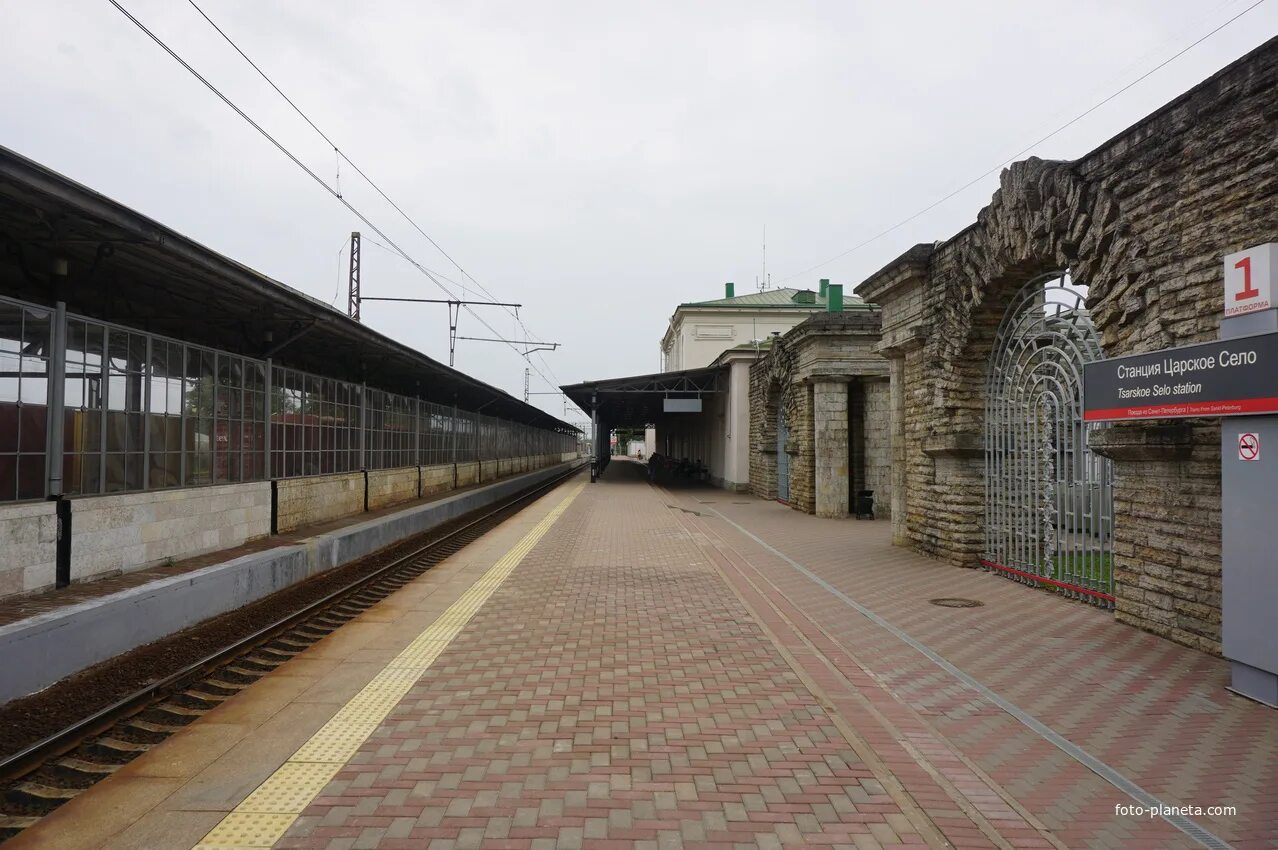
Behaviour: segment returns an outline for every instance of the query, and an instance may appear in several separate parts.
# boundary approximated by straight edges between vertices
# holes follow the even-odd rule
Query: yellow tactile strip
[[[295,753],[203,838],[194,850],[258,850],[271,847],[340,770],[489,598],[555,523],[585,486],[580,483],[548,514],[342,708]]]

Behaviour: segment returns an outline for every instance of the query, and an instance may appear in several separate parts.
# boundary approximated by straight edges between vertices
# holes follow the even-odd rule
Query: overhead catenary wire
[[[451,298],[457,299],[456,295],[425,267],[413,258],[379,227],[302,161],[166,43],[147,27],[117,0],[107,0],[114,7],[169,55],[275,147],[308,176],[346,207],[356,217],[385,241],[403,259],[411,264]],[[466,310],[478,321],[496,335],[501,336],[499,332],[467,305]],[[530,362],[531,367],[548,385],[555,386],[537,367]],[[524,356],[515,345],[510,345],[511,349]]]
[[[446,251],[398,204],[333,141],[265,72],[194,0],[188,0],[189,4],[325,142],[332,147],[337,159],[336,184],[335,195],[340,199],[340,163],[344,160],[368,185],[462,274],[492,301],[500,300],[464,268]],[[529,336],[535,336],[515,311],[512,315],[520,326]],[[553,376],[554,372],[544,358],[539,358]],[[464,296],[465,283],[450,281],[463,289]]]
[[[365,241],[397,258],[402,258],[390,247],[371,237],[364,237]],[[508,310],[513,316],[519,328],[523,329],[530,337],[534,335],[529,332],[527,327],[520,321],[518,316],[519,306]],[[436,269],[431,269],[431,273],[444,280],[457,286],[464,285],[451,277],[440,272]],[[562,391],[556,386],[553,392],[547,393],[529,393],[533,395],[547,394],[552,395],[562,395]],[[531,354],[542,349],[536,349],[531,352],[524,352],[523,355],[526,359]],[[459,336],[458,339],[474,339],[471,337],[463,337]]]
[[[914,213],[838,254],[781,279],[778,283],[784,283],[809,273],[849,255],[871,244],[910,223],[970,188],[1050,139],[1110,102],[1267,1],[1256,1],[1136,78],[1034,142],[1026,146],[989,169]]]

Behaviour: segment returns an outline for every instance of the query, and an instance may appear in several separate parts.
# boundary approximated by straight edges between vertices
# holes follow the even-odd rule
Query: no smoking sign
[[[1258,461],[1260,458],[1260,439],[1258,433],[1247,432],[1239,433],[1238,442],[1238,456],[1240,461]]]

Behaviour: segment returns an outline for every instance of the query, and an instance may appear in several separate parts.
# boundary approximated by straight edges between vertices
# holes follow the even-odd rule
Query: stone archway
[[[951,421],[953,430],[979,429],[986,363],[1005,309],[1028,279],[1060,269],[1070,269],[1075,278],[1089,284],[1087,306],[1105,350],[1126,350],[1124,335],[1131,333],[1132,318],[1147,308],[1143,265],[1136,260],[1145,251],[1143,242],[1131,235],[1121,217],[1119,202],[1106,190],[1081,178],[1071,163],[1032,158],[1012,165],[1003,173],[999,190],[963,240],[955,240],[955,256],[945,264],[942,298],[933,304],[933,333],[929,343],[929,359],[938,366],[933,399]]]
[[[811,461],[802,453],[811,451],[810,433],[804,440],[805,426],[810,432],[810,418],[804,404],[810,389],[795,379],[795,353],[782,338],[775,338],[768,354],[751,368],[751,488],[755,495],[770,499],[780,499],[801,510],[811,511],[812,487],[802,485],[811,474]]]
[[[931,461],[931,480],[915,478],[910,485],[929,506],[930,525],[945,527],[944,533],[912,531],[921,548],[954,564],[976,566],[985,546],[984,430],[988,368],[1005,310],[1028,280],[1064,267],[1089,286],[1085,304],[1104,350],[1117,350],[1136,323],[1128,321],[1148,307],[1143,291],[1148,273],[1139,261],[1144,244],[1129,232],[1117,201],[1106,189],[1081,177],[1073,164],[1029,159],[1007,168],[990,205],[980,212],[976,225],[933,251],[929,261],[926,318],[930,330],[921,357],[928,373],[924,380],[930,424],[920,448]]]

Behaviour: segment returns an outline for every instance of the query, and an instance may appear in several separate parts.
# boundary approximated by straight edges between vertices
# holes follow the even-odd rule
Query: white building
[[[784,334],[816,312],[827,310],[827,280],[821,280],[819,290],[784,288],[735,296],[733,283],[725,284],[725,298],[681,304],[675,309],[661,343],[664,371],[678,371],[713,366],[722,368],[721,392],[709,398],[695,429],[673,428],[669,419],[662,423],[668,432],[664,435],[658,427],[657,451],[701,461],[708,467],[709,480],[722,488],[745,491],[749,484],[750,367],[767,348],[773,334]],[[845,308],[865,303],[859,297],[843,294]]]
[[[705,367],[711,364],[727,349],[748,347],[753,343],[766,341],[774,333],[783,334],[815,312],[826,310],[825,280],[819,291],[791,288],[783,288],[736,296],[733,283],[725,283],[725,296],[718,299],[680,304],[675,310],[661,342],[662,370],[668,372]],[[844,305],[861,304],[861,299],[845,293]]]
[[[750,366],[769,349],[774,336],[785,334],[817,312],[833,309],[868,309],[863,300],[833,287],[841,301],[833,305],[827,303],[828,280],[822,280],[818,291],[786,288],[735,296],[732,282],[725,285],[725,298],[680,304],[674,311],[661,343],[663,370],[658,373],[584,382],[561,387],[571,400],[594,417],[595,453],[600,470],[609,462],[608,435],[618,428],[655,428],[655,443],[645,455],[659,454],[669,463],[726,489],[742,491],[749,489],[750,423]]]

